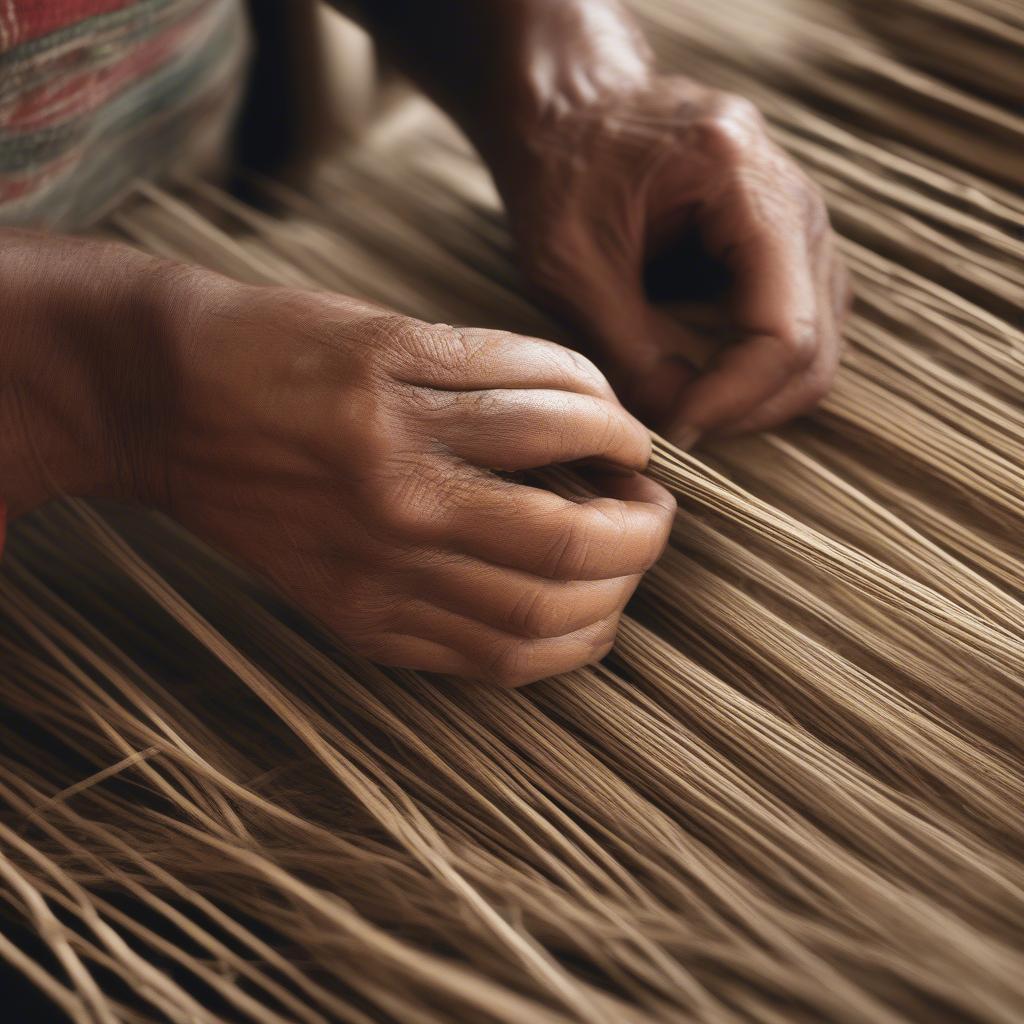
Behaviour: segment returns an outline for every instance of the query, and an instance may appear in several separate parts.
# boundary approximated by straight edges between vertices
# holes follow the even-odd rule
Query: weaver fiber
[[[665,65],[750,96],[825,191],[855,280],[856,301],[838,384],[814,416],[773,433],[682,453],[657,440],[651,471],[681,502],[670,549],[631,603],[615,651],[604,664],[512,692],[377,668],[344,652],[292,608],[167,521],[110,507],[62,503],[15,525],[0,576],[0,957],[75,1024],[152,1022],[532,1024],[1021,1022],[1024,1018],[1024,290],[1024,120],[1020,114],[1024,13],[1018,0],[856,0],[849,3],[645,0],[636,5]],[[303,190],[255,180],[263,204],[248,205],[205,183],[144,187],[108,230],[145,248],[247,279],[350,291],[422,318],[566,337],[524,298],[493,189],[463,142],[421,100],[391,104],[360,143],[326,160]]]

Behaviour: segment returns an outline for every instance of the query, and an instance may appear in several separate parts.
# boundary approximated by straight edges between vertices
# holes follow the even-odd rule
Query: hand
[[[167,481],[160,503],[193,531],[258,570],[361,653],[382,663],[447,673],[515,687],[604,657],[612,643],[624,604],[666,543],[675,506],[666,490],[639,475],[649,457],[649,433],[619,405],[601,374],[584,357],[548,342],[492,331],[433,326],[339,296],[221,283],[207,290],[182,332],[181,384],[160,470],[139,475]],[[597,459],[620,468],[605,478],[604,496],[578,503],[495,474],[579,459]]]
[[[626,90],[601,92],[589,103],[554,104],[527,134],[516,157],[491,166],[506,202],[528,277],[555,309],[582,331],[622,401],[648,423],[685,447],[706,433],[722,435],[765,429],[811,409],[827,391],[837,368],[849,289],[820,192],[768,137],[761,117],[751,103],[683,79],[651,76],[638,86],[633,75]],[[681,293],[699,291],[720,270],[729,282],[720,309],[730,340],[705,362],[708,341],[651,302],[644,288],[644,269],[653,259],[664,270],[674,256],[671,280]]]

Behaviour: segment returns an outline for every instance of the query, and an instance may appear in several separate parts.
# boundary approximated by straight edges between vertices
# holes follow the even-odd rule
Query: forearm
[[[642,88],[653,72],[649,49],[634,21],[616,0],[368,0],[335,0],[336,6],[360,19],[387,53],[459,123],[490,163],[515,155],[515,149],[534,129],[566,108],[599,104],[603,97]]]
[[[0,493],[14,517],[59,494],[109,494],[121,496],[143,492],[154,483],[142,479],[173,401],[175,372],[168,342],[171,315],[166,285],[174,276],[167,265],[121,245],[6,230],[0,233],[0,278],[3,282],[3,329],[0,333]]]

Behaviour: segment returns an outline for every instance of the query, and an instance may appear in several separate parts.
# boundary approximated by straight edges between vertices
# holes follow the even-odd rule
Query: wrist
[[[565,121],[594,110],[599,110],[648,87],[654,76],[653,55],[633,18],[614,0],[592,3],[580,0],[558,4],[538,3],[534,15],[525,20],[518,44],[511,53],[504,83],[507,118],[484,117],[498,137],[498,148],[509,150],[513,158],[527,152],[537,138],[546,138]]]
[[[4,231],[0,238],[0,268],[5,284],[5,317],[8,325],[0,341],[0,481],[11,517],[16,517],[60,494],[78,495],[102,491],[106,474],[99,429],[100,418],[94,395],[94,359],[85,357],[88,342],[83,341],[97,334],[96,318],[82,284],[89,281],[90,261],[81,243],[28,232]]]
[[[537,3],[533,15],[525,20],[514,46],[510,47],[492,90],[463,121],[463,126],[489,166],[506,202],[527,169],[550,160],[552,153],[567,153],[576,149],[575,134],[592,131],[595,121],[649,89],[656,77],[653,56],[637,25],[615,0],[596,3],[570,0],[563,4]],[[493,109],[501,109],[503,116],[493,117]]]
[[[120,245],[6,231],[0,239],[0,265],[7,295],[8,328],[0,342],[0,485],[12,516],[20,515],[56,496],[108,496],[124,500],[148,501],[159,485],[152,470],[159,465],[158,450],[173,408],[179,375],[172,354],[176,303],[171,300],[176,273],[172,266]]]
[[[653,56],[638,26],[619,0],[442,0],[428,4],[415,0],[370,0],[353,3],[359,15],[388,55],[457,121],[492,167],[515,158],[525,138],[567,110],[599,103],[604,97],[641,88],[653,73]]]

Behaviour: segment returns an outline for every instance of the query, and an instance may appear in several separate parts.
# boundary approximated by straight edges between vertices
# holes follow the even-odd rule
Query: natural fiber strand
[[[770,435],[710,444],[689,455],[657,440],[650,470],[681,502],[669,552],[641,585],[608,661],[514,693],[375,667],[355,658],[261,585],[164,519],[67,502],[15,524],[0,575],[0,957],[74,1022],[565,1023],[1020,1022],[1024,1014],[1024,340],[1021,322],[1024,127],[1010,82],[1024,42],[1024,15],[1012,0],[903,0],[849,3],[641,0],[635,5],[665,65],[753,97],[777,134],[825,190],[858,293],[838,385],[814,416]],[[306,189],[253,179],[260,209],[203,182],[143,186],[105,229],[156,253],[207,265],[245,280],[347,291],[429,320],[487,325],[573,341],[524,295],[493,189],[469,149],[421,99],[392,103],[358,144],[323,162]],[[540,480],[572,493],[581,483],[557,471]]]

